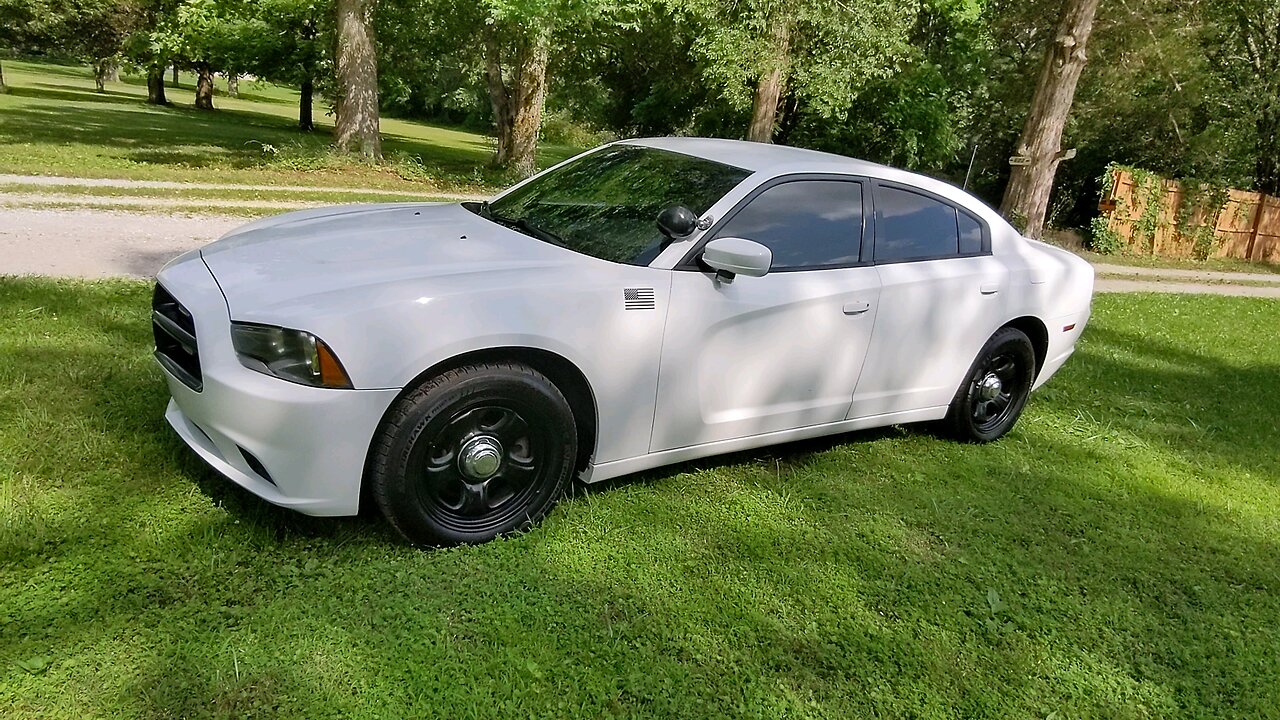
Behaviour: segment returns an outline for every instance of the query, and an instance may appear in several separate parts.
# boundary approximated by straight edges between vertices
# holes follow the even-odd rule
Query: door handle
[[[863,301],[854,301],[845,304],[843,307],[844,314],[849,315],[859,315],[868,311],[870,307],[870,303]]]
[[[985,295],[989,295],[996,294],[999,290],[998,284],[992,283],[980,285],[980,290],[981,294]]]

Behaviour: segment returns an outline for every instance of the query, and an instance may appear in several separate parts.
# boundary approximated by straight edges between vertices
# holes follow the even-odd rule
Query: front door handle
[[[989,295],[996,294],[999,290],[999,286],[993,282],[988,284],[984,284],[980,286],[980,290],[981,294],[985,295]]]
[[[868,311],[871,303],[863,301],[855,301],[847,303],[843,306],[843,312],[847,315],[859,315]]]

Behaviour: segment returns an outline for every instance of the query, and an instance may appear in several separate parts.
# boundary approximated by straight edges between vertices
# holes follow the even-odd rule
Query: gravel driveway
[[[150,278],[170,259],[188,250],[203,246],[231,229],[251,221],[244,217],[174,213],[145,214],[101,209],[44,209],[0,206],[0,275],[40,275],[96,278],[120,276]],[[1148,269],[1099,264],[1098,292],[1164,292],[1233,295],[1280,298],[1280,275]]]
[[[141,214],[115,211],[12,208],[0,208],[0,274],[28,274],[96,278],[116,276],[151,277],[170,259],[188,250],[203,246],[233,228],[251,221],[243,217],[180,214]]]

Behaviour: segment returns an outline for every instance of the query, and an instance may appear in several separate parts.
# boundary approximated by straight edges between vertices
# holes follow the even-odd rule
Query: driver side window
[[[742,237],[768,246],[773,255],[772,271],[845,267],[859,263],[863,231],[863,207],[862,184],[856,181],[834,180],[794,180],[770,187],[730,217],[724,226],[716,232],[716,237]]]

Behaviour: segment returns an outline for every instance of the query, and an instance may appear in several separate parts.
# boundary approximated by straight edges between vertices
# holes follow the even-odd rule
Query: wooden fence
[[[1129,169],[1114,169],[1110,195],[1102,199],[1099,208],[1108,228],[1117,234],[1128,253],[1182,258],[1200,256],[1239,258],[1280,264],[1280,199],[1259,193],[1231,189],[1208,200],[1213,193],[1192,192],[1193,197],[1186,198],[1183,184],[1154,176],[1139,179]],[[1215,200],[1224,200],[1209,237],[1208,227],[1213,219]],[[1149,212],[1148,207],[1153,200],[1159,206]],[[1189,201],[1191,208],[1181,208],[1184,200]]]

